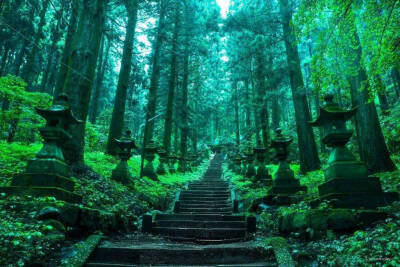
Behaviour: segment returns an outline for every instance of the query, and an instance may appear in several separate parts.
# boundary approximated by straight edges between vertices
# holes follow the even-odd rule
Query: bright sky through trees
[[[221,16],[224,18],[228,17],[227,16],[227,14],[229,10],[230,0],[216,0],[217,4],[220,6],[221,10]]]

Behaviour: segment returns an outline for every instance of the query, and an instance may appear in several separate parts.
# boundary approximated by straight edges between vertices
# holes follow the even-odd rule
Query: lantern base
[[[383,192],[379,178],[375,177],[365,177],[361,178],[333,179],[324,183],[318,187],[320,197],[320,201],[327,200],[331,200],[332,204],[337,207],[352,208],[374,208],[388,205],[400,198],[396,192]]]
[[[257,172],[254,178],[254,183],[259,184],[266,186],[270,186],[272,183],[272,177],[269,173],[267,168],[263,165],[262,165],[258,167]]]
[[[268,194],[275,195],[279,194],[280,195],[290,195],[295,194],[301,191],[307,192],[307,188],[308,187],[299,185],[299,181],[296,179],[280,179],[279,183],[278,184],[275,180],[273,185],[272,187],[268,192]]]
[[[317,207],[321,202],[326,201],[330,201],[330,205],[334,208],[339,208],[362,209],[374,209],[378,207],[382,207],[387,206],[394,202],[399,200],[399,195],[395,192],[383,192],[379,193],[339,193],[326,195],[310,203],[312,207]]]
[[[83,200],[81,196],[72,192],[56,187],[41,187],[31,186],[33,187],[27,186],[11,186],[7,187],[0,187],[0,192],[5,193],[11,195],[17,195],[24,196],[29,195],[37,197],[54,197],[58,200],[60,200],[72,203],[79,203]]]
[[[368,177],[368,173],[366,168],[364,164],[362,162],[358,161],[334,161],[329,164],[329,166],[324,170],[324,174],[326,181],[328,181],[336,179],[352,179],[350,180],[359,179],[365,179],[365,177]]]
[[[157,168],[156,173],[160,175],[163,175],[167,173],[165,166],[165,165],[164,163],[160,163]]]
[[[303,196],[299,195],[293,195],[275,194],[271,194],[263,198],[263,203],[267,205],[276,206],[290,206],[290,205],[298,203],[303,200]]]
[[[28,161],[27,167],[25,172],[15,177],[12,182],[12,186],[19,186],[28,187],[32,186],[37,187],[55,187],[63,189],[69,191],[73,191],[75,184],[69,177],[70,173],[70,169],[68,165],[64,162],[60,160],[52,158],[46,159],[36,159]]]
[[[281,161],[275,174],[275,180],[273,181],[273,185],[271,189],[269,190],[269,194],[291,195],[296,193],[300,191],[304,191],[307,192],[307,187],[305,186],[301,186],[299,180],[294,177],[294,174],[290,167],[288,163],[284,161]]]
[[[126,161],[120,161],[120,162],[117,166],[112,172],[112,179],[125,185],[132,183],[132,177],[128,166]]]
[[[154,170],[153,164],[152,162],[148,162],[144,168],[142,174],[142,176],[145,176],[153,180],[157,180],[158,177]]]

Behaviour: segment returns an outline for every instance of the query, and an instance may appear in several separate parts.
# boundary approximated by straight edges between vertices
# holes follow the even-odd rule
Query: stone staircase
[[[174,213],[168,214],[157,214],[153,222],[151,215],[143,218],[143,232],[153,234],[153,236],[145,235],[141,238],[118,241],[104,241],[92,255],[87,266],[96,266],[100,267],[111,266],[232,266],[277,266],[274,255],[273,249],[266,249],[260,244],[255,241],[248,241],[250,233],[255,231],[255,218],[246,219],[244,215],[234,215],[234,207],[228,182],[222,180],[222,170],[223,154],[217,154],[212,161],[202,180],[190,183],[187,189],[182,191],[174,207]]]
[[[229,184],[221,179],[222,173],[222,166],[223,155],[217,155],[212,161],[202,180],[190,183],[187,189],[181,192],[178,200],[175,205],[173,214],[157,214],[151,228],[151,233],[161,235],[176,241],[188,241],[203,244],[210,244],[236,242],[245,240],[248,235],[248,224],[245,217],[240,215],[233,215],[233,205]]]

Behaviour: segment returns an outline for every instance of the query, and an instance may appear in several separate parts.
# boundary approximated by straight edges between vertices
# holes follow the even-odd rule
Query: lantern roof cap
[[[317,118],[313,121],[310,122],[311,126],[320,126],[324,124],[328,121],[332,121],[340,119],[346,121],[350,119],[350,118],[354,116],[358,109],[358,107],[355,107],[351,109],[347,110],[341,107],[335,102],[332,94],[327,94],[324,98],[325,102],[324,106],[319,108],[319,114]]]
[[[56,116],[63,117],[65,123],[82,123],[83,121],[76,118],[71,109],[68,103],[68,96],[65,94],[60,94],[54,99],[53,104],[49,109],[35,108],[36,112],[41,116],[46,119]]]
[[[131,148],[137,148],[137,147],[134,140],[131,137],[131,132],[130,130],[126,130],[125,134],[119,139],[114,139],[116,143],[118,143],[120,145]]]

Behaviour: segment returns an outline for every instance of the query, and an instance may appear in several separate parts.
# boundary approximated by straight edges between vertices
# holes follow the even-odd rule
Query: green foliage
[[[372,229],[364,231],[360,230],[349,236],[344,235],[337,239],[329,240],[329,239],[316,242],[309,242],[306,247],[317,255],[318,263],[323,266],[400,266],[400,220],[398,219],[389,219],[384,223]]]
[[[3,192],[0,196],[0,266],[25,266],[26,263],[40,262],[41,261],[50,263],[48,259],[50,255],[55,253],[58,249],[59,241],[53,239],[46,234],[51,230],[52,226],[38,220],[37,216],[39,212],[38,207],[41,205],[29,205],[29,209],[24,208],[24,204],[29,202],[40,203],[45,203],[55,205],[59,203],[53,198],[48,197],[34,198],[30,196],[20,197],[7,197]]]
[[[37,93],[31,93],[26,91],[26,84],[21,78],[9,75],[5,77],[0,77],[0,97],[3,101],[3,109],[8,103],[8,108],[3,110],[0,117],[0,129],[3,139],[8,136],[7,132],[10,132],[12,127],[17,127],[15,135],[17,140],[27,142],[32,142],[38,135],[37,129],[42,125],[44,120],[38,115],[36,113],[34,109],[35,107],[46,108],[50,106],[51,103],[49,94]]]
[[[26,145],[19,143],[15,142],[10,144],[0,140],[0,186],[4,186],[9,184],[11,180],[14,175],[23,171],[26,165],[27,160],[33,159],[36,153],[40,150],[41,146],[40,144],[36,144]]]

